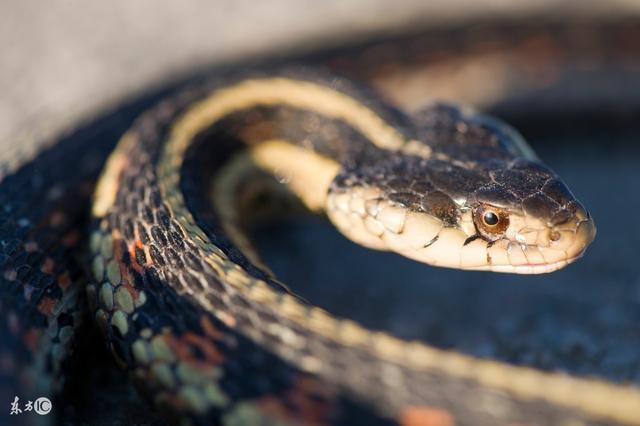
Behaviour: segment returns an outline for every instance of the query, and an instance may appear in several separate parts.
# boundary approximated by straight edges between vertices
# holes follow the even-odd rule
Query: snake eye
[[[483,218],[484,224],[488,226],[494,226],[498,224],[499,220],[498,215],[491,211],[489,211],[484,213]]]
[[[486,205],[480,205],[474,213],[476,226],[481,233],[491,236],[495,236],[504,233],[508,227],[509,223],[509,218],[507,212],[495,207]]]

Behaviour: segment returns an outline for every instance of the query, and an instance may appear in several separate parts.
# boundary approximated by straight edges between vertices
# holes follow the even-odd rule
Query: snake
[[[273,275],[247,233],[266,195],[294,200],[302,210],[323,215],[349,240],[371,249],[389,251],[432,266],[504,273],[537,274],[555,272],[580,258],[596,235],[595,221],[556,173],[544,164],[516,130],[499,119],[448,101],[425,101],[418,92],[428,85],[436,64],[448,63],[435,41],[462,39],[447,32],[439,38],[433,34],[371,45],[357,56],[352,51],[319,59],[317,67],[290,60],[283,64],[228,69],[189,82],[144,110],[123,135],[111,134],[100,143],[90,129],[77,136],[41,144],[36,151],[5,159],[0,182],[1,217],[0,238],[0,396],[8,401],[18,392],[28,396],[60,392],[74,347],[88,330],[98,329],[108,350],[155,409],[177,424],[274,425],[355,425],[640,424],[640,391],[636,387],[512,365],[401,339],[333,315],[297,295]],[[464,42],[473,48],[455,50],[449,61],[486,54],[497,61],[489,67],[493,80],[465,93],[471,99],[516,89],[498,76],[522,72],[521,82],[560,72],[586,55],[590,67],[623,63],[640,31],[635,21],[516,28],[508,25],[508,38],[493,30],[470,32]],[[464,81],[478,70],[454,66]],[[386,68],[380,60],[381,52],[393,52]],[[267,207],[264,215],[282,214]],[[591,36],[585,44],[575,34]],[[117,116],[105,125],[116,128]]]

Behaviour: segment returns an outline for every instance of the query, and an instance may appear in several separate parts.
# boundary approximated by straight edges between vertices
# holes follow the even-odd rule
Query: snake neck
[[[528,273],[549,272],[564,266],[579,257],[593,237],[593,226],[588,214],[554,173],[542,165],[519,134],[502,122],[462,108],[444,104],[432,104],[409,118],[395,112],[395,117],[401,117],[394,125],[405,139],[396,149],[388,140],[375,140],[360,128],[355,117],[332,117],[315,110],[306,110],[288,105],[260,105],[230,113],[200,134],[188,150],[188,158],[216,158],[215,163],[205,162],[199,169],[205,171],[198,185],[212,184],[209,192],[221,231],[246,254],[251,262],[268,271],[244,232],[257,219],[282,213],[282,207],[272,208],[274,203],[265,203],[270,194],[281,194],[280,200],[290,200],[292,194],[310,211],[325,214],[346,237],[363,246],[379,250],[388,250],[428,264],[456,268]],[[488,209],[508,215],[512,226],[505,219],[501,229],[485,229],[477,213]],[[197,169],[190,164],[184,168],[184,176]],[[550,237],[565,236],[560,243]],[[286,201],[285,210],[293,204]]]

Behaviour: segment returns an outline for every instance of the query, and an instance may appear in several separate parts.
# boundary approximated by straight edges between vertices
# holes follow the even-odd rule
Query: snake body
[[[372,92],[334,74],[292,66],[207,78],[169,97],[140,116],[111,153],[95,189],[90,220],[82,203],[93,191],[93,179],[111,145],[79,146],[74,140],[45,151],[3,178],[2,276],[2,333],[13,366],[0,371],[10,388],[51,390],[51,382],[34,380],[33,374],[57,377],[79,322],[85,300],[113,355],[155,405],[177,419],[196,424],[402,424],[406,425],[499,424],[636,424],[640,422],[640,391],[634,388],[501,364],[398,339],[333,316],[296,296],[265,267],[244,233],[245,219],[263,189],[294,193],[312,211],[323,211],[343,234],[364,246],[391,251],[437,266],[523,273],[551,272],[579,258],[596,234],[593,220],[557,175],[541,163],[515,130],[495,119],[448,103],[433,103],[408,115]],[[88,220],[93,224],[87,240],[89,280],[76,256],[83,240],[82,224]],[[70,153],[79,153],[79,169],[71,173],[64,167]],[[9,201],[17,192],[33,194],[23,204]],[[349,75],[354,71],[338,61],[332,66]],[[35,175],[41,163],[50,167]]]

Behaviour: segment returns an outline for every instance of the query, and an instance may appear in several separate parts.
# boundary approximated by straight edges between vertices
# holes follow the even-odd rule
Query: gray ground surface
[[[120,0],[107,2],[71,0],[1,0],[0,8],[0,147],[5,148],[68,128],[108,107],[194,69],[235,59],[309,49],[319,45],[339,45],[346,39],[391,31],[396,32],[418,27],[434,27],[468,19],[569,14],[603,16],[640,10],[640,3],[635,0],[519,0],[484,0],[480,1],[458,0],[330,0],[326,1],[300,0],[195,0],[181,1],[159,0]]]
[[[640,268],[636,257],[640,241],[640,222],[633,216],[640,210],[638,161],[640,152],[637,142],[638,129],[594,129],[576,124],[567,134],[531,132],[529,138],[540,155],[560,173],[594,215],[600,233],[584,259],[562,271],[540,277],[486,274],[435,269],[388,254],[365,250],[347,241],[320,219],[302,219],[261,231],[257,236],[269,265],[296,291],[333,312],[404,337],[424,340],[438,346],[522,364],[640,384]],[[318,45],[338,45],[349,36],[363,37],[393,29],[440,25],[460,19],[547,12],[598,14],[640,10],[638,1],[488,1],[474,2],[402,0],[390,7],[387,0],[315,1],[274,0],[269,2],[229,1],[158,2],[151,0],[107,2],[4,0],[0,6],[0,162],[18,146],[92,119],[111,106],[194,70],[237,58],[310,49]],[[94,371],[89,363],[81,402],[65,407],[64,419],[99,424],[159,423],[136,398],[117,369]]]

